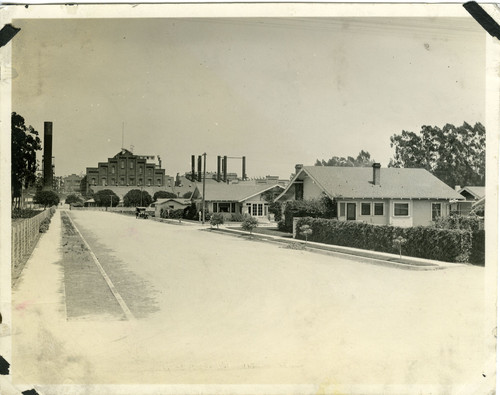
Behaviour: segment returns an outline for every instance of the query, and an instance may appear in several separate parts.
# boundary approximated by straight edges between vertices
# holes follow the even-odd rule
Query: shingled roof
[[[464,197],[424,169],[404,168],[380,168],[380,185],[373,185],[373,167],[341,167],[319,166],[304,166],[297,174],[288,187],[277,200],[283,196],[294,181],[300,180],[309,177],[327,194],[331,197],[378,199],[386,198],[401,199],[430,199],[463,200]]]
[[[250,198],[262,193],[275,187],[279,187],[283,189],[282,185],[274,184],[259,184],[255,185],[247,184],[237,184],[215,183],[207,183],[205,187],[205,200],[208,201],[231,202],[242,202]],[[201,186],[198,186],[200,194],[201,192]]]

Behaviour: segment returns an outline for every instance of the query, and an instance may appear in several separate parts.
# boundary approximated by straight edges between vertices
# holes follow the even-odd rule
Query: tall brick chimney
[[[380,172],[381,164],[379,163],[373,163],[372,167],[373,169],[373,184],[376,185],[380,185]]]
[[[303,164],[296,164],[295,167],[295,174],[299,174],[297,173],[303,168]]]
[[[43,189],[48,190],[53,190],[53,180],[52,157],[53,128],[52,122],[46,121],[44,124],[44,140],[43,163]]]

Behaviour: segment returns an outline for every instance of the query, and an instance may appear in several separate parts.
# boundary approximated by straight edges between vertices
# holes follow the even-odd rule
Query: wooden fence
[[[50,209],[47,209],[39,214],[31,218],[20,220],[12,224],[11,234],[12,236],[11,240],[12,264],[17,265],[15,264],[19,263],[24,255],[31,252],[34,243],[36,242],[39,232],[40,225],[42,221],[50,216]]]

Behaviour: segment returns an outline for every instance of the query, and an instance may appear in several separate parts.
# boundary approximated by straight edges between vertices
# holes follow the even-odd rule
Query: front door
[[[356,220],[356,204],[354,203],[347,203],[347,220]]]

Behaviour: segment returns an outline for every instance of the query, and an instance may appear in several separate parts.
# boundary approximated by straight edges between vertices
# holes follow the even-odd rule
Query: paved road
[[[19,382],[60,383],[249,383],[389,384],[449,385],[463,383],[479,385],[486,371],[484,347],[484,268],[466,267],[421,272],[402,270],[331,257],[203,230],[195,226],[177,226],[105,212],[67,211],[84,237],[134,318],[128,320],[103,283],[95,267],[88,267],[89,274],[83,277],[84,267],[75,271],[64,259],[61,235],[68,231],[57,212],[48,234],[43,236],[13,295],[14,345],[14,378]]]

